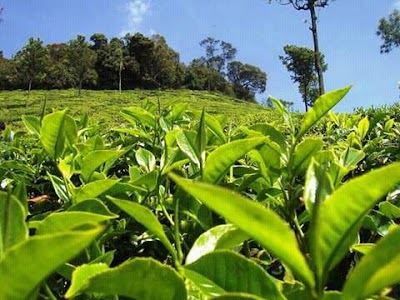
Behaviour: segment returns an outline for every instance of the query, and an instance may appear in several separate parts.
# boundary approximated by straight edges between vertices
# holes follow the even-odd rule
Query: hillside
[[[105,123],[109,125],[120,123],[122,118],[119,114],[122,108],[130,106],[142,106],[148,101],[155,104],[160,101],[161,108],[172,106],[179,103],[188,103],[188,108],[195,110],[200,110],[204,107],[207,112],[214,115],[223,115],[229,118],[233,122],[238,122],[246,124],[252,123],[272,118],[274,113],[260,105],[243,101],[221,94],[203,91],[183,90],[171,90],[159,91],[137,90],[123,91],[121,95],[116,91],[109,90],[105,91],[84,90],[80,99],[76,95],[76,90],[71,89],[67,90],[41,90],[32,92],[29,100],[28,100],[26,91],[0,91],[0,115],[3,120],[18,127],[20,123],[22,115],[33,115],[40,116],[46,101],[45,113],[49,113],[54,109],[60,109],[69,108],[71,114],[77,116],[83,112],[87,112],[91,121],[98,123]]]

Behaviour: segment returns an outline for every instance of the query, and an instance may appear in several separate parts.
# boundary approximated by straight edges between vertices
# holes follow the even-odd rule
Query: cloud
[[[120,35],[123,36],[128,33],[133,33],[138,32],[143,21],[145,16],[149,13],[150,9],[150,0],[130,0],[127,4],[125,8],[127,11],[127,20],[125,28],[121,31]]]
[[[396,0],[393,6],[395,7],[393,8],[400,10],[400,0]]]

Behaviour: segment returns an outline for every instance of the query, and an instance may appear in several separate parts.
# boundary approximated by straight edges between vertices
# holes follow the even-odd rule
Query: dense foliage
[[[77,88],[79,96],[82,87],[100,89],[131,89],[140,88],[145,89],[166,88],[171,89],[186,88],[200,90],[217,91],[246,100],[254,101],[255,93],[264,91],[266,84],[266,73],[255,66],[244,64],[247,68],[246,84],[235,81],[231,81],[226,72],[227,65],[234,59],[237,51],[231,44],[211,38],[205,39],[199,43],[205,50],[205,56],[195,59],[187,66],[180,61],[178,52],[169,47],[164,37],[157,35],[147,37],[139,33],[133,35],[128,34],[122,39],[113,37],[109,40],[104,34],[96,33],[90,37],[90,43],[84,37],[78,34],[77,38],[66,43],[44,45],[40,39],[31,38],[25,46],[11,59],[5,59],[0,51],[0,89],[29,89],[33,88],[56,89]]]
[[[107,131],[88,125],[88,118],[73,119],[67,110],[55,111],[40,119],[34,116],[22,117],[28,133],[4,131],[0,143],[0,255],[0,298],[9,300],[34,299],[230,299],[365,299],[391,299],[399,296],[396,284],[400,282],[399,245],[400,231],[397,223],[400,216],[399,200],[400,170],[399,123],[388,115],[377,119],[374,111],[351,115],[341,115],[328,112],[347,94],[349,87],[324,94],[300,120],[294,118],[279,101],[272,99],[281,120],[245,125],[226,123],[205,112],[188,111],[186,103],[165,107],[147,102],[140,107],[125,107],[120,114],[121,124]]]

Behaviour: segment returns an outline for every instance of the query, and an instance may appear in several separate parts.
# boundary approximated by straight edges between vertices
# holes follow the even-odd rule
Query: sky
[[[256,65],[268,74],[266,93],[257,96],[258,101],[262,101],[270,95],[280,99],[295,102],[294,109],[302,111],[303,107],[297,85],[291,81],[290,75],[279,59],[283,52],[283,47],[288,44],[313,48],[308,12],[294,10],[291,6],[280,6],[273,0],[270,5],[267,0],[59,0],[0,0],[0,6],[4,6],[3,21],[0,25],[0,48],[9,59],[25,45],[30,37],[40,37],[45,44],[63,42],[73,39],[80,33],[88,38],[94,33],[102,33],[109,37],[121,37],[127,33],[140,32],[149,36],[156,33],[164,36],[169,46],[180,53],[181,61],[187,64],[193,59],[204,55],[204,50],[199,45],[200,40],[210,36],[231,43],[238,51],[236,59],[244,63]],[[350,112],[357,107],[374,107],[392,104],[400,100],[400,91],[398,85],[400,78],[399,69],[400,47],[387,54],[380,54],[381,39],[376,35],[379,19],[387,16],[396,8],[400,8],[400,0],[335,0],[328,7],[318,10],[318,26],[321,50],[328,65],[325,77],[326,90],[332,90],[353,84],[352,90],[335,110],[341,112]]]

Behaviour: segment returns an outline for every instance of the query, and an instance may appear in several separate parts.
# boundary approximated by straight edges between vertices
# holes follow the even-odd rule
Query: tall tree
[[[284,5],[291,5],[297,10],[310,11],[311,25],[310,29],[313,37],[314,51],[314,55],[315,67],[318,77],[318,81],[319,95],[325,94],[325,88],[324,83],[322,59],[320,53],[317,22],[318,20],[316,12],[316,8],[323,8],[327,5],[334,0],[276,0],[279,4]],[[269,0],[270,3],[273,0]]]
[[[299,84],[299,90],[302,96],[306,112],[313,103],[320,93],[316,92],[317,80],[317,76],[316,67],[314,61],[314,51],[308,48],[304,47],[300,47],[292,45],[285,45],[284,50],[286,55],[279,57],[283,64],[285,65],[289,72],[292,72],[291,78],[294,82]],[[324,57],[322,54],[320,56],[323,73],[328,68],[324,61]]]
[[[141,86],[146,88],[150,88],[154,87],[154,81],[152,78],[151,73],[153,58],[154,48],[155,46],[154,41],[137,32],[134,36],[127,34],[124,38],[127,44],[126,46],[130,57],[131,74],[129,74],[133,79],[133,86],[131,87]]]
[[[122,73],[125,68],[127,61],[127,52],[125,48],[124,49],[124,45],[123,41],[117,38],[113,38],[110,42],[106,59],[104,63],[109,68],[113,71],[118,73],[118,85],[119,91],[121,94],[122,90]]]
[[[381,53],[388,53],[396,47],[400,47],[400,13],[398,10],[394,10],[387,19],[385,18],[380,19],[378,28],[377,35],[381,37],[384,43],[381,45]]]
[[[83,83],[90,83],[94,84],[97,79],[97,74],[95,70],[96,57],[96,53],[91,49],[89,44],[85,40],[85,36],[78,35],[76,39],[69,42],[68,47],[68,55],[70,67],[70,71],[78,91],[78,95],[80,98]]]
[[[223,41],[217,40],[213,37],[209,37],[204,39],[200,42],[200,46],[204,48],[206,53],[205,57],[202,58],[206,63],[208,70],[209,68],[208,85],[208,90],[211,91],[211,78],[214,71],[219,73],[223,76],[225,76],[225,71],[228,63],[232,61],[236,57],[237,49],[233,47],[230,43]]]
[[[15,59],[17,74],[20,80],[28,85],[28,99],[32,88],[33,81],[44,78],[47,64],[49,58],[48,51],[43,45],[43,41],[38,38],[30,38],[27,44],[16,54]]]
[[[244,64],[238,61],[234,61],[228,64],[228,71],[227,75],[229,80],[232,82],[234,91],[237,97],[246,100],[255,101],[255,94],[259,92],[261,93],[265,91],[266,88],[267,74],[257,67],[248,64]]]
[[[167,45],[167,43],[164,37],[160,35],[153,35],[151,39],[154,43],[153,55],[152,72],[152,77],[158,86],[162,88],[167,87],[172,87],[176,80],[177,70],[179,66],[179,54]]]
[[[50,44],[46,46],[49,52],[50,60],[47,68],[46,85],[49,88],[63,89],[73,86],[73,79],[69,68],[68,49],[68,45],[64,43],[58,43],[56,44]]]

